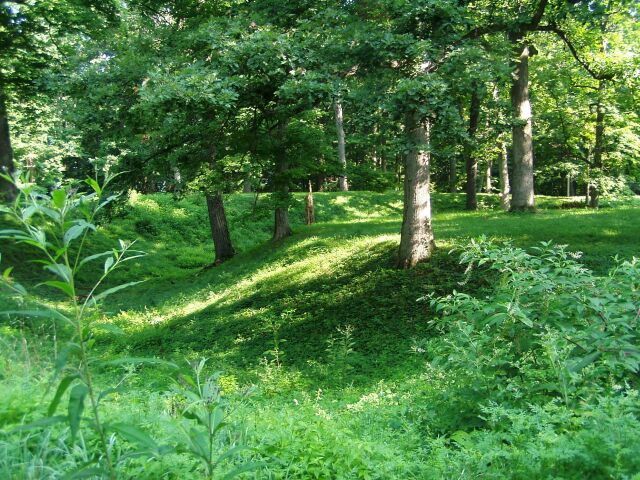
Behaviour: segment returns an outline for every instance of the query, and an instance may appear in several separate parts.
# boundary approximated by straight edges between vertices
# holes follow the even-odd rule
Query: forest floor
[[[134,195],[112,212],[112,221],[101,227],[90,248],[101,252],[120,239],[138,239],[137,248],[149,254],[119,271],[112,282],[146,280],[113,296],[103,307],[105,319],[121,328],[126,335],[112,336],[106,333],[97,338],[97,350],[101,358],[158,357],[180,362],[207,358],[210,369],[224,372],[220,383],[231,395],[255,384],[253,394],[238,400],[230,421],[247,432],[247,443],[272,460],[255,478],[439,478],[462,477],[470,457],[460,461],[460,433],[479,426],[470,421],[467,429],[447,406],[445,385],[453,379],[435,378],[429,373],[421,344],[434,333],[429,322],[434,314],[420,297],[446,295],[455,290],[482,295],[489,287],[486,277],[467,280],[455,249],[482,235],[529,248],[545,240],[568,245],[570,250],[583,252],[582,263],[602,275],[612,266],[615,255],[625,259],[640,255],[640,198],[610,203],[598,210],[559,208],[564,199],[541,197],[537,214],[508,214],[499,210],[496,196],[480,195],[480,211],[463,212],[463,195],[435,194],[433,225],[438,248],[431,261],[407,272],[393,268],[402,214],[400,193],[315,193],[316,225],[304,226],[304,195],[296,195],[290,214],[294,235],[281,243],[270,243],[272,215],[268,197],[241,193],[228,197],[227,212],[238,255],[221,266],[202,269],[214,259],[204,202],[198,195],[175,201],[170,195]],[[45,392],[61,333],[36,321],[21,323],[0,318],[0,427],[41,416]],[[166,391],[172,372],[159,367],[108,368],[98,373],[99,382],[106,385],[123,382],[127,389],[104,402],[108,418],[128,419],[166,440],[174,433],[167,420],[172,414],[172,395]],[[3,266],[14,265],[16,278],[33,285],[41,277],[37,265],[28,262],[30,249],[1,244]],[[180,455],[166,465],[131,465],[130,478],[160,478],[160,470],[169,478],[189,478],[190,463]],[[57,299],[41,287],[38,293],[53,303]]]

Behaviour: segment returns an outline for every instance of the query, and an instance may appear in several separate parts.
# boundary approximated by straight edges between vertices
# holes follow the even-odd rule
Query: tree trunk
[[[431,220],[430,175],[430,153],[429,149],[431,126],[429,119],[421,120],[416,112],[412,112],[406,115],[405,124],[405,131],[411,146],[405,158],[404,195],[404,207],[398,261],[398,268],[412,268],[418,263],[429,259],[435,246]]]
[[[232,244],[223,202],[223,195],[221,191],[217,191],[214,195],[206,195],[206,199],[211,232],[215,250],[215,259],[214,264],[219,264],[227,260],[235,255],[235,251]]]
[[[512,188],[511,211],[531,211],[535,208],[533,162],[532,114],[529,96],[528,67],[530,49],[527,44],[516,43],[518,59],[512,76],[511,101],[514,118],[512,130],[513,148],[513,171]]]
[[[506,211],[510,210],[510,200],[509,196],[510,192],[510,188],[508,164],[508,154],[506,142],[501,140],[501,150],[499,161],[499,171],[500,193],[499,193],[502,209]]]
[[[596,107],[595,141],[593,155],[593,166],[596,170],[596,176],[602,174],[604,141],[605,117],[605,113],[602,102],[604,86],[604,81],[600,79],[598,90],[598,99]],[[599,203],[600,193],[596,185],[592,185],[592,188],[589,201],[589,206],[592,208],[597,208]]]
[[[308,186],[308,194],[306,198],[306,204],[305,208],[306,218],[306,224],[309,225],[315,223],[315,215],[314,202],[312,192],[312,184],[309,179]]]
[[[247,173],[243,181],[243,193],[252,193],[252,187],[250,178],[248,173]]]
[[[477,210],[477,196],[476,192],[477,184],[477,159],[474,153],[474,142],[475,136],[478,126],[480,114],[480,97],[478,87],[474,85],[471,92],[471,98],[469,114],[468,139],[465,143],[464,151],[466,170],[466,210]]]
[[[334,103],[336,128],[338,139],[338,156],[342,171],[338,181],[338,191],[348,191],[348,182],[346,174],[346,163],[345,140],[345,136],[343,124],[343,118],[342,105],[340,100],[336,99]]]
[[[4,174],[13,175],[15,169],[13,159],[13,152],[11,144],[10,132],[9,128],[8,115],[4,93],[0,89],[0,173]],[[17,193],[14,185],[0,177],[0,200],[13,201]]]
[[[492,189],[492,178],[491,173],[492,163],[493,162],[489,161],[486,169],[485,180],[485,192],[487,193],[491,193]]]
[[[275,223],[274,234],[272,240],[277,241],[285,238],[292,235],[292,231],[289,224],[288,215],[288,208],[284,207],[276,207],[275,212]]]
[[[289,192],[289,179],[287,178],[288,164],[286,158],[281,158],[276,161],[275,184],[276,190],[275,194],[276,200],[274,231],[272,240],[277,241],[292,235],[292,231],[289,224],[288,214]],[[281,122],[279,129],[279,139],[284,139],[286,131],[286,122]],[[284,157],[285,153],[283,150],[282,154]]]
[[[571,197],[571,173],[568,172],[566,175],[566,195],[567,197]]]

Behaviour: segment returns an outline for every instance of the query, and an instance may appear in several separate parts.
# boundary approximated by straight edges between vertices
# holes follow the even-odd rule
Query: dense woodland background
[[[640,479],[640,261],[640,6],[636,0],[354,0],[346,2],[293,0],[0,0],[0,423],[0,478],[86,478],[423,479],[456,478],[531,479]]]

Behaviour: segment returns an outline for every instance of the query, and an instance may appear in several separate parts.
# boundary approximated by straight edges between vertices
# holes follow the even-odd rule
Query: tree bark
[[[514,116],[512,131],[513,149],[513,169],[512,188],[511,211],[531,211],[535,208],[533,162],[532,113],[529,95],[528,66],[530,54],[530,47],[526,44],[515,43],[518,57],[512,76],[511,97],[512,108]]]
[[[434,237],[432,227],[430,188],[430,153],[429,149],[431,126],[429,119],[421,120],[417,112],[409,112],[405,120],[405,131],[411,146],[405,158],[404,197],[404,207],[398,261],[398,268],[412,268],[418,263],[429,259],[435,247]]]
[[[476,155],[474,153],[474,141],[479,122],[480,112],[480,97],[477,85],[472,86],[469,115],[468,138],[465,144],[464,151],[466,171],[466,210],[477,210],[477,196],[476,192],[477,184],[477,170],[478,168]]]
[[[243,193],[252,193],[252,188],[251,181],[249,177],[249,174],[247,174],[244,179],[243,182]]]
[[[345,136],[343,122],[343,116],[342,105],[340,99],[336,99],[334,102],[335,118],[338,141],[338,157],[342,170],[338,180],[338,191],[348,191],[348,182],[346,174],[346,167]]]
[[[4,93],[0,89],[0,173],[4,174],[13,175],[15,169],[13,159],[13,153],[9,128],[8,115]],[[0,198],[10,202],[14,200],[17,193],[14,185],[0,177]]]
[[[282,151],[283,158],[276,160],[275,184],[276,190],[276,202],[274,228],[273,241],[277,241],[292,235],[292,231],[290,227],[288,216],[289,186],[287,175],[288,165],[286,158],[284,158],[285,152]],[[280,139],[284,140],[286,129],[286,122],[282,122],[278,128]]]
[[[490,160],[487,165],[485,177],[485,192],[487,193],[491,193],[492,189],[492,177],[491,175],[492,163]]]
[[[449,193],[457,193],[457,160],[456,155],[452,155],[449,159]]]
[[[510,210],[510,200],[509,196],[510,192],[510,188],[508,164],[508,152],[506,142],[501,139],[501,151],[499,159],[499,179],[500,193],[499,193],[502,209],[506,211]]]
[[[595,142],[594,144],[593,159],[593,166],[596,170],[596,175],[600,173],[603,166],[603,160],[605,121],[605,112],[602,99],[604,91],[604,81],[600,79],[598,89],[598,98],[596,106]],[[593,185],[590,193],[589,206],[592,208],[597,208],[599,204],[600,193],[596,185]]]
[[[206,195],[206,199],[211,232],[215,250],[215,259],[214,264],[217,265],[231,258],[235,255],[235,251],[232,245],[229,229],[223,202],[223,195],[221,191],[217,191],[212,195]]]

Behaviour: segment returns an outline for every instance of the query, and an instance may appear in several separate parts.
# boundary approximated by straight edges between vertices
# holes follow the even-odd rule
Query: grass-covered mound
[[[613,266],[613,256],[629,259],[638,253],[640,210],[631,202],[596,211],[559,209],[560,200],[542,198],[536,215],[515,215],[498,211],[495,197],[482,197],[483,210],[472,213],[460,211],[464,197],[439,193],[434,200],[434,226],[439,248],[431,262],[406,272],[393,268],[403,205],[399,193],[316,193],[316,225],[305,227],[302,195],[290,211],[294,236],[278,244],[269,242],[273,219],[268,197],[239,194],[227,198],[227,212],[238,255],[220,267],[206,268],[214,258],[203,198],[194,195],[178,201],[167,195],[131,196],[94,235],[91,248],[97,252],[111,247],[117,239],[139,239],[137,247],[149,254],[127,265],[112,281],[147,280],[110,298],[103,308],[105,320],[124,330],[124,335],[99,334],[96,341],[101,359],[152,356],[172,360],[208,358],[210,369],[224,371],[219,381],[234,406],[230,434],[242,434],[253,450],[245,455],[263,461],[248,478],[627,478],[640,471],[634,437],[640,434],[636,378],[630,369],[590,373],[596,363],[565,379],[577,389],[569,393],[553,383],[564,378],[530,366],[543,364],[539,339],[492,356],[485,337],[475,338],[472,333],[496,325],[449,323],[421,297],[444,297],[455,291],[480,299],[498,299],[501,274],[485,266],[467,271],[451,248],[463,248],[480,235],[514,242],[515,246],[532,247],[549,239],[585,253],[580,261],[602,276]],[[7,429],[41,416],[52,357],[59,355],[59,339],[67,334],[35,319],[20,320],[2,319],[0,423]],[[113,367],[100,370],[99,381],[106,385],[121,382],[122,390],[104,401],[108,419],[132,421],[166,443],[175,436],[176,393],[167,391],[171,372],[155,367]],[[24,478],[29,470],[47,478],[36,466],[43,461],[59,471],[81,465],[81,453],[65,452],[69,434],[58,425],[49,436],[27,432],[0,438],[0,472],[3,478]],[[187,455],[170,454],[170,460],[132,460],[122,466],[122,478],[198,478]],[[16,265],[15,276],[28,284],[38,283],[41,273],[38,265],[27,262],[33,251],[3,243],[3,263]],[[487,333],[507,344],[511,334],[487,329]],[[243,401],[238,396],[250,383],[258,388]],[[38,294],[53,302],[59,298],[42,286]],[[628,285],[631,304],[637,283]],[[483,371],[488,359],[499,363]]]

